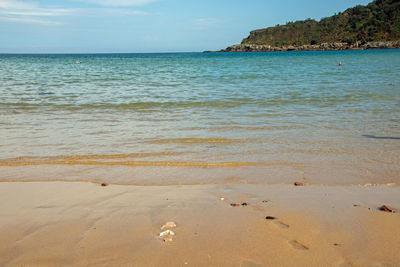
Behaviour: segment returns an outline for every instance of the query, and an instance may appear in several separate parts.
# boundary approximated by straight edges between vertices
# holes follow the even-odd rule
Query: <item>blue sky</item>
[[[33,0],[0,0],[0,52],[94,52],[181,52],[211,50],[221,49],[233,44],[240,43],[243,38],[247,37],[251,30],[282,24],[287,22],[309,18],[320,19],[359,4],[363,5],[367,4],[373,0],[337,0],[333,1],[317,0],[229,0],[205,0],[199,1],[187,0]]]

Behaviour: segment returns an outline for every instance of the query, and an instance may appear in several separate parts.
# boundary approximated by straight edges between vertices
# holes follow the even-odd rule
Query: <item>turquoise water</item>
[[[53,174],[55,179],[106,179],[120,183],[217,183],[221,182],[276,183],[302,179],[314,183],[333,183],[400,182],[400,49],[390,50],[252,53],[218,53],[212,54],[192,53],[158,54],[32,55],[0,55],[0,174],[0,179],[28,179],[34,168]],[[31,179],[42,179],[43,174]],[[337,66],[340,60],[344,66]]]

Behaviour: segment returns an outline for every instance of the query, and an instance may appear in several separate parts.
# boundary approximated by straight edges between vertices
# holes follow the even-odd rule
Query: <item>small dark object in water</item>
[[[231,203],[230,205],[233,207],[238,207],[241,205],[237,203]]]
[[[394,137],[386,136],[382,136],[366,135],[362,135],[363,137],[375,139],[388,140],[400,140],[400,137]]]
[[[110,184],[106,183],[102,183],[101,186],[104,187],[108,186]]]
[[[275,220],[276,218],[277,217],[270,216],[266,216],[265,219],[268,220]]]
[[[395,210],[392,208],[385,205],[384,205],[380,207],[379,206],[379,210],[387,212],[395,213]]]
[[[248,203],[245,202],[240,205],[244,206],[248,206]]]
[[[294,185],[297,186],[304,186],[304,183],[300,182],[295,182]]]
[[[43,92],[39,93],[39,95],[53,95],[56,93],[50,92]]]

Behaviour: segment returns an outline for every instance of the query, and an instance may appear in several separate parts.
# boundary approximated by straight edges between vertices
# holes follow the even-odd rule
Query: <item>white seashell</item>
[[[159,236],[161,237],[165,237],[174,236],[175,234],[174,232],[170,230],[166,230],[166,231],[160,233]]]
[[[161,230],[169,229],[177,227],[175,226],[177,225],[173,222],[168,222],[164,224],[161,228]]]

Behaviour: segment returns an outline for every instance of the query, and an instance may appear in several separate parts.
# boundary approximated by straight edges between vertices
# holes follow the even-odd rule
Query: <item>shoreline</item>
[[[63,179],[44,180],[37,179],[27,180],[22,179],[20,180],[4,179],[0,181],[0,185],[4,183],[85,183],[97,185],[101,185],[104,183],[108,185],[118,186],[137,187],[162,187],[185,186],[199,187],[216,186],[238,186],[242,185],[249,186],[285,186],[289,187],[296,186],[295,183],[302,183],[301,187],[315,187],[338,188],[338,187],[345,188],[352,188],[375,187],[392,187],[394,188],[399,187],[400,189],[400,184],[394,183],[374,183],[366,182],[368,183],[341,184],[337,183],[335,184],[311,183],[303,182],[302,180],[285,183],[273,182],[254,182],[250,183],[246,182],[216,182],[194,183],[167,183],[163,184],[157,183],[129,183],[109,182],[108,180],[104,180],[100,179],[94,180],[88,179],[90,180],[81,179],[73,180]]]
[[[384,41],[380,42],[368,42],[364,44],[359,43],[351,44],[341,42],[329,43],[322,43],[317,45],[287,46],[274,46],[265,44],[246,44],[244,43],[230,46],[225,49],[220,50],[216,51],[204,51],[204,53],[227,52],[266,52],[307,51],[331,51],[354,50],[369,50],[376,49],[374,50],[385,49],[396,49],[400,48],[400,41]]]
[[[331,186],[255,185],[237,184],[150,186],[102,185],[84,182],[0,182],[0,238],[3,242],[0,246],[0,266],[52,266],[56,265],[71,266],[144,266],[191,266],[217,265],[222,266],[313,266],[352,266],[389,265],[394,266],[400,262],[398,251],[400,242],[400,213],[390,213],[377,210],[383,204],[398,210],[400,206],[400,188],[396,186],[377,186],[357,187]],[[173,242],[166,243],[159,237],[160,227],[169,220],[175,222]],[[246,203],[246,206],[232,207],[232,203]],[[275,217],[275,220],[265,220],[266,216]]]

